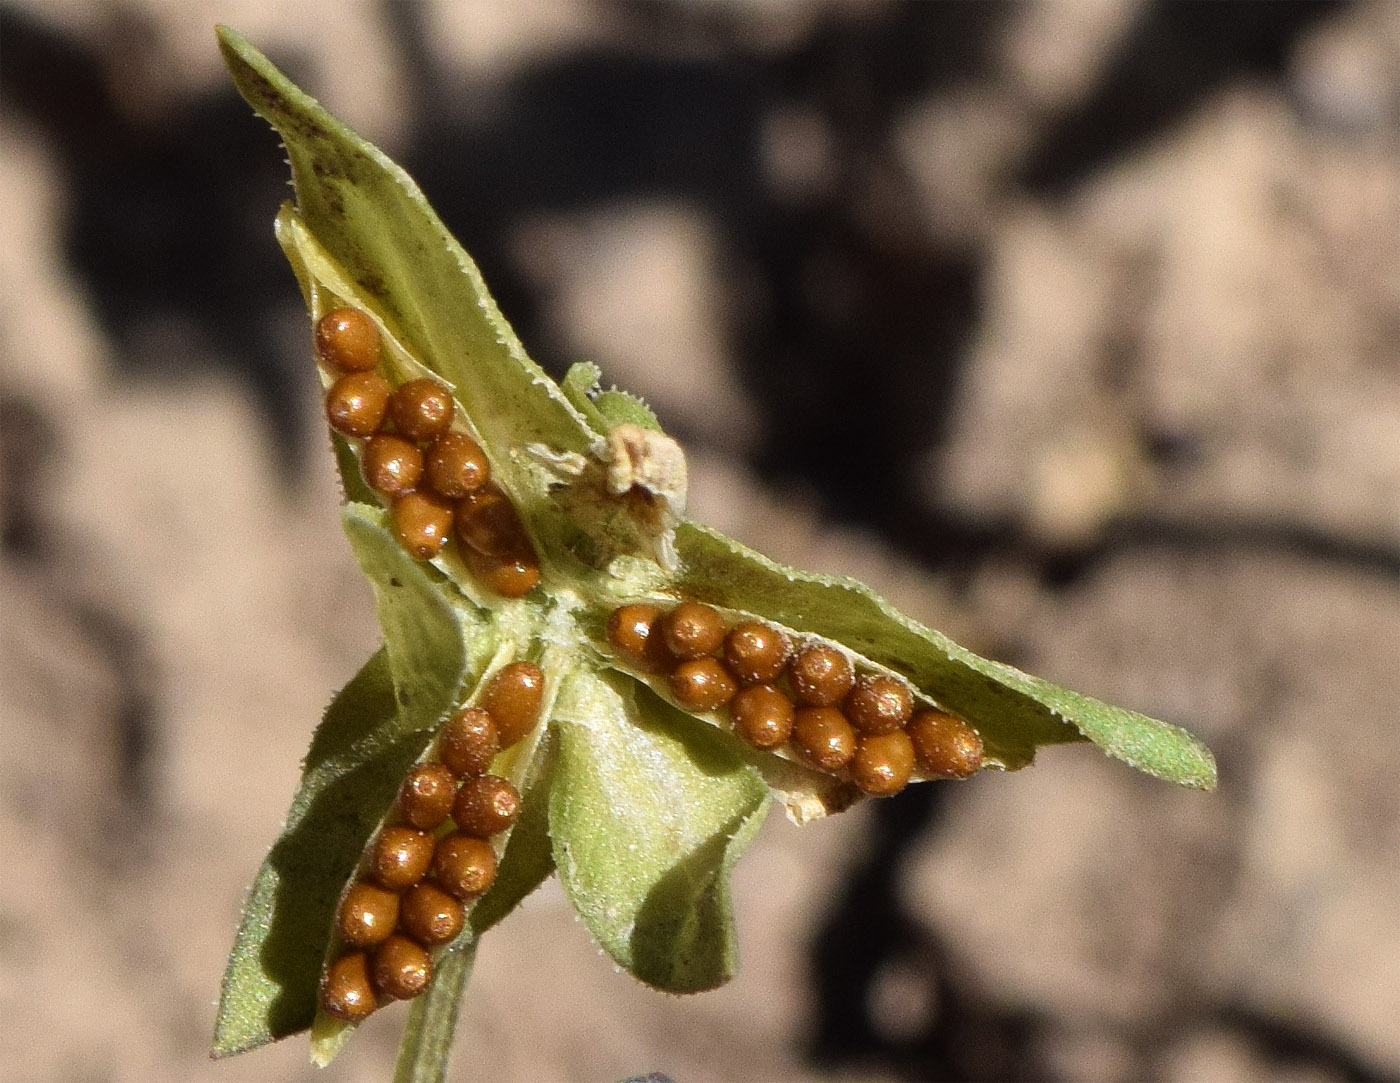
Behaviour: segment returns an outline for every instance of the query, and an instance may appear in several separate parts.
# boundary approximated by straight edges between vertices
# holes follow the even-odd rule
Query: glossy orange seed
[[[516,820],[520,807],[520,796],[514,785],[506,779],[490,774],[466,780],[460,788],[453,806],[452,817],[461,833],[486,839],[508,829]]]
[[[854,729],[841,711],[833,707],[804,707],[796,711],[792,735],[793,742],[804,757],[815,766],[828,771],[835,771],[847,765],[856,753],[856,737]]]
[[[417,764],[407,773],[399,793],[399,808],[404,819],[420,830],[431,831],[437,828],[449,815],[455,796],[456,784],[451,771],[442,763],[432,762]]]
[[[447,943],[456,938],[464,924],[464,910],[461,903],[434,884],[425,882],[414,886],[405,893],[401,905],[401,927],[418,943],[429,947]]]
[[[434,494],[415,490],[398,497],[392,505],[392,516],[395,535],[405,550],[417,560],[427,560],[437,555],[446,543],[452,524],[452,508]]]
[[[423,454],[417,446],[395,435],[381,432],[370,438],[365,447],[362,462],[362,469],[365,480],[370,487],[387,496],[400,496],[413,490],[418,484],[423,472]]]
[[[496,854],[490,844],[481,838],[454,832],[439,841],[434,858],[434,873],[438,883],[447,893],[462,901],[474,899],[488,890],[494,882],[497,870]]]
[[[414,442],[426,442],[448,431],[455,408],[451,393],[445,385],[431,378],[423,378],[407,382],[394,391],[388,402],[388,414],[399,434]]]
[[[737,686],[733,679],[718,660],[711,656],[682,662],[669,675],[668,681],[673,697],[683,707],[691,711],[714,710],[727,704],[736,694]]]
[[[489,713],[496,726],[502,748],[510,747],[532,730],[538,721],[544,693],[544,676],[539,666],[532,662],[522,661],[512,663],[502,668],[491,680],[483,691],[478,705]]]
[[[606,632],[609,642],[625,656],[625,660],[640,669],[651,672],[661,672],[670,668],[674,660],[667,647],[659,624],[664,612],[659,606],[648,603],[634,603],[618,607],[610,614]]]
[[[374,951],[371,971],[374,988],[384,997],[402,1000],[411,999],[419,995],[426,989],[432,974],[432,964],[428,953],[417,943],[405,936],[396,934],[387,940]]]
[[[506,598],[519,598],[528,593],[540,580],[540,570],[538,558],[526,542],[526,548],[500,556],[484,555],[467,546],[460,546],[459,551],[465,565],[473,576],[492,590]]]
[[[337,379],[327,392],[325,402],[326,415],[331,428],[347,436],[368,437],[375,433],[383,423],[391,389],[387,381],[375,372],[352,372]]]
[[[438,741],[438,754],[442,762],[458,777],[478,776],[486,772],[500,748],[500,740],[495,723],[488,712],[479,708],[464,708],[453,715],[441,730]]]
[[[770,684],[758,684],[741,689],[731,700],[729,707],[736,731],[749,744],[760,749],[776,748],[788,739],[793,729],[795,715],[793,703],[787,696]]]
[[[321,1006],[326,1013],[342,1020],[356,1022],[363,1020],[376,1010],[378,1003],[370,980],[367,958],[363,952],[352,952],[343,956],[328,968],[321,982],[320,995]]]
[[[430,867],[434,848],[433,838],[425,832],[404,825],[391,825],[383,828],[373,845],[369,859],[370,872],[376,882],[386,890],[400,892],[423,879]]]
[[[760,622],[742,622],[729,631],[724,641],[724,659],[729,670],[741,684],[772,683],[778,679],[787,663],[791,651],[787,638],[779,629]]]
[[[854,683],[854,675],[850,662],[842,652],[830,646],[817,646],[807,648],[797,653],[788,665],[788,676],[796,702],[805,706],[833,706],[841,702],[850,691]]]
[[[903,727],[912,715],[913,701],[909,688],[902,680],[886,674],[863,674],[856,679],[853,689],[844,699],[843,710],[853,726],[864,733],[878,735],[890,733]]]
[[[662,618],[661,626],[667,647],[677,659],[688,660],[700,658],[714,653],[723,643],[725,632],[724,620],[718,611],[707,605],[686,602],[679,604]]]
[[[488,482],[490,475],[489,463],[484,451],[475,440],[463,433],[447,431],[435,439],[426,456],[427,483],[441,495],[450,499],[461,499]]]
[[[374,369],[380,361],[380,337],[377,327],[367,314],[353,307],[340,307],[327,312],[317,323],[315,331],[315,345],[317,354],[325,365],[343,372],[362,372]]]
[[[516,510],[505,492],[494,484],[488,484],[469,493],[455,504],[454,525],[459,538],[468,546],[481,554],[498,557],[521,549],[528,541]]]
[[[914,748],[909,736],[903,729],[884,735],[862,735],[858,738],[856,752],[850,764],[851,778],[861,790],[873,796],[891,796],[904,788],[910,779],[914,765]]]
[[[343,940],[356,947],[366,947],[380,943],[392,933],[399,914],[399,896],[366,881],[359,881],[349,888],[342,900],[337,915],[337,926]]]
[[[917,712],[910,721],[907,731],[913,743],[916,761],[922,770],[933,776],[947,778],[966,778],[979,770],[982,764],[983,746],[980,736],[963,721],[943,711],[931,709]]]

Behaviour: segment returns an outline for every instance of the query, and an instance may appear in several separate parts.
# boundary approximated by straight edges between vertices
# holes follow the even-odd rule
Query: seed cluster
[[[917,708],[910,687],[901,679],[879,672],[857,673],[846,654],[826,643],[795,647],[780,629],[757,621],[742,621],[729,628],[720,612],[711,606],[686,602],[667,610],[650,603],[631,603],[613,610],[607,625],[607,639],[628,664],[644,672],[666,677],[673,700],[692,712],[727,708],[736,734],[754,747],[769,751],[789,744],[805,761],[827,772],[845,771],[859,789],[874,796],[890,796],[902,790],[917,769],[934,778],[966,778],[981,767],[982,743],[974,729],[943,710]]]
[[[475,576],[504,597],[521,597],[540,580],[539,559],[507,494],[491,480],[489,463],[483,449],[469,435],[451,428],[457,409],[449,388],[432,378],[414,379],[395,389],[379,371],[381,339],[373,321],[359,309],[341,306],[325,314],[316,324],[315,340],[318,357],[335,378],[324,399],[329,426],[347,437],[365,440],[360,459],[366,483],[390,503],[395,535],[408,553],[423,561],[437,556],[455,532],[461,558]]]
[[[324,1011],[349,1023],[361,1021],[387,1001],[415,998],[426,989],[433,970],[432,952],[456,938],[465,922],[465,905],[485,893],[495,881],[498,860],[491,839],[512,827],[520,811],[520,796],[510,781],[487,772],[497,753],[524,737],[540,718],[544,674],[533,662],[516,662],[502,668],[482,691],[481,705],[458,710],[442,727],[432,758],[410,768],[399,789],[396,820],[385,825],[366,850],[362,876],[343,894],[335,924],[345,950],[325,971],[319,995]]]

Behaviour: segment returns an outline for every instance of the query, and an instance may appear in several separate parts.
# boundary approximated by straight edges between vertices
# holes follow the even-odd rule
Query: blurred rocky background
[[[408,166],[472,252],[534,355],[556,373],[581,356],[648,398],[692,451],[694,514],[787,561],[858,576],[975,649],[1201,732],[1221,758],[1218,794],[1180,793],[1081,747],[1053,750],[1023,774],[924,787],[800,831],[775,816],[736,877],[745,966],[724,991],[681,1001],[639,988],[600,957],[551,885],[487,939],[462,1017],[454,1079],[607,1081],[655,1070],[681,1083],[724,1080],[1362,1080],[1400,1077],[1400,219],[1400,8],[1393,3],[936,3],[308,2],[0,0],[0,850],[0,1076],[9,1081],[385,1080],[404,1009],[378,1014],[328,1074],[313,1074],[299,1039],[222,1064],[205,1059],[219,977],[246,885],[278,827],[318,713],[378,641],[369,598],[342,540],[299,295],[270,235],[287,177],[273,135],[232,93],[213,46],[212,23],[235,24],[338,113]]]

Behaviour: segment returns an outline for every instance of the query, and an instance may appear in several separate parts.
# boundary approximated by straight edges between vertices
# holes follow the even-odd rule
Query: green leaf
[[[767,788],[760,776],[735,753],[731,740],[687,717],[623,674],[579,671],[565,683],[553,716],[560,743],[549,819],[556,864],[566,893],[601,948],[639,980],[670,992],[696,992],[724,984],[737,968],[737,949],[728,879],[733,866],[761,824],[768,806]]]

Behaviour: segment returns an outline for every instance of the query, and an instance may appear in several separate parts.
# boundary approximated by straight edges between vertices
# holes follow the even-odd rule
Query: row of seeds
[[[362,440],[361,465],[366,483],[390,503],[395,534],[407,552],[421,561],[437,556],[455,531],[460,555],[472,574],[505,597],[521,597],[540,580],[538,557],[507,494],[491,481],[489,462],[481,446],[466,433],[452,428],[456,408],[449,388],[431,377],[408,381],[395,389],[380,372],[381,344],[377,327],[362,310],[343,306],[326,313],[316,324],[315,340],[318,357],[335,378],[324,399],[329,426],[346,437]]]
[[[889,796],[902,790],[918,768],[926,777],[965,778],[981,767],[982,743],[975,731],[960,719],[938,709],[916,709],[910,687],[897,677],[877,672],[857,673],[844,651],[824,644],[794,647],[782,630],[761,622],[743,621],[729,628],[719,610],[699,603],[682,603],[668,610],[649,603],[632,603],[612,611],[606,633],[612,646],[635,668],[666,677],[673,700],[688,711],[728,710],[735,732],[753,747],[770,751],[788,745],[807,762],[829,772],[846,771],[857,787],[873,796]]]
[[[449,944],[463,929],[466,905],[486,892],[495,881],[498,856],[490,840],[512,826],[520,810],[520,795],[509,780],[487,773],[496,754],[523,738],[538,721],[543,691],[543,674],[533,662],[516,662],[502,668],[485,687],[478,706],[457,711],[441,729],[432,758],[411,768],[399,789],[395,817],[383,827],[366,851],[361,875],[344,894],[337,912],[336,928],[343,950],[326,969],[319,994],[323,1010],[340,1019],[358,1023],[387,1001],[414,998],[424,991],[432,977],[433,950]]]

